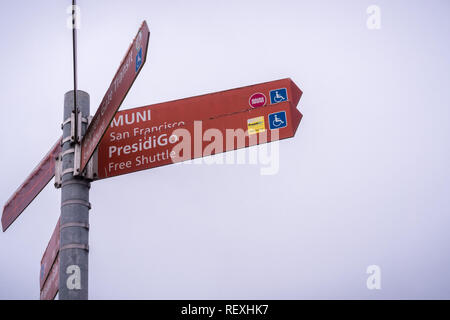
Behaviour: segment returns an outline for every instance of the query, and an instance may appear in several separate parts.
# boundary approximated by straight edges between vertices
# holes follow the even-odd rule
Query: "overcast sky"
[[[147,62],[123,104],[125,109],[289,77],[305,92],[297,108],[305,115],[295,137],[280,142],[280,166],[278,174],[262,177],[259,165],[172,165],[95,182],[91,189],[89,294],[91,299],[216,299],[387,298],[450,298],[449,210],[450,206],[450,96],[449,1],[374,0],[332,1],[143,1],[80,0],[81,26],[79,33],[79,88],[90,93],[92,114],[94,114],[142,20],[147,20],[151,33]],[[68,0],[23,1],[0,2],[1,75],[0,80],[0,138],[1,158],[0,201],[3,205],[61,135],[63,95],[72,88],[71,31],[66,26]],[[0,235],[0,299],[39,299],[39,264],[60,213],[60,193],[51,182],[8,230]],[[368,290],[366,268],[376,264],[381,269],[381,290]],[[381,11],[381,29],[368,29],[368,6],[377,5]]]

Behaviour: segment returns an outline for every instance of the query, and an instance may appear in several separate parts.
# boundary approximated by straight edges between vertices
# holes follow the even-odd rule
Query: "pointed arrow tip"
[[[293,96],[291,100],[294,108],[296,108],[303,93],[301,89],[299,88],[291,78],[289,78],[290,83],[291,87],[291,91]]]

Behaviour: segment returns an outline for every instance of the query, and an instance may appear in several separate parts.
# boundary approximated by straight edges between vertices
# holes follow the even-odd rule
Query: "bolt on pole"
[[[74,103],[74,91],[70,91],[65,94],[64,101],[63,133],[62,148],[62,176],[61,199],[60,234],[60,259],[59,300],[88,300],[88,274],[89,232],[89,212],[90,208],[89,197],[90,182],[82,176],[74,176],[75,148],[75,143],[79,143],[73,133],[75,132],[72,127],[77,125],[77,123],[81,123],[80,134],[83,136],[87,128],[87,122],[90,112],[90,101],[88,93],[78,90],[76,95],[79,115],[83,121],[70,121],[67,119],[76,119],[72,116]]]

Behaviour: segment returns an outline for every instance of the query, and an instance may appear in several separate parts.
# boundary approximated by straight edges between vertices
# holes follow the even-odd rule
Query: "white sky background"
[[[450,298],[449,193],[450,189],[449,148],[450,26],[448,1],[143,1],[80,1],[82,25],[79,34],[79,85],[91,95],[91,114],[95,112],[141,22],[146,18],[151,32],[148,60],[124,103],[125,109],[289,77],[305,92],[297,108],[305,115],[294,138],[280,142],[280,172],[275,176],[261,176],[258,165],[172,165],[96,182],[91,187],[90,299],[130,298],[157,299],[441,298]],[[71,31],[66,26],[68,1],[0,1],[1,74],[0,79],[1,105],[0,130],[1,165],[0,202],[4,204],[59,137],[64,93],[72,88]],[[5,234],[0,234],[0,299],[39,299],[40,260],[59,216],[60,194],[50,183]],[[375,263],[381,267],[381,290],[366,289],[366,267]],[[373,3],[381,8],[381,30],[368,30],[366,8]]]

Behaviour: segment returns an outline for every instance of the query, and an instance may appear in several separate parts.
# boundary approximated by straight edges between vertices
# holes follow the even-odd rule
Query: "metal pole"
[[[89,197],[90,182],[83,177],[77,177],[73,176],[74,161],[74,148],[73,139],[71,142],[72,132],[71,126],[75,124],[67,119],[71,119],[74,103],[74,91],[70,91],[65,94],[64,104],[62,160],[61,216],[60,223],[60,259],[59,300],[84,300],[88,299],[88,274],[89,212],[90,208]],[[81,91],[77,91],[77,101],[78,107],[81,112],[80,117],[87,119],[89,115],[90,103],[88,93]],[[87,121],[82,121],[81,134],[85,133],[87,126]]]

